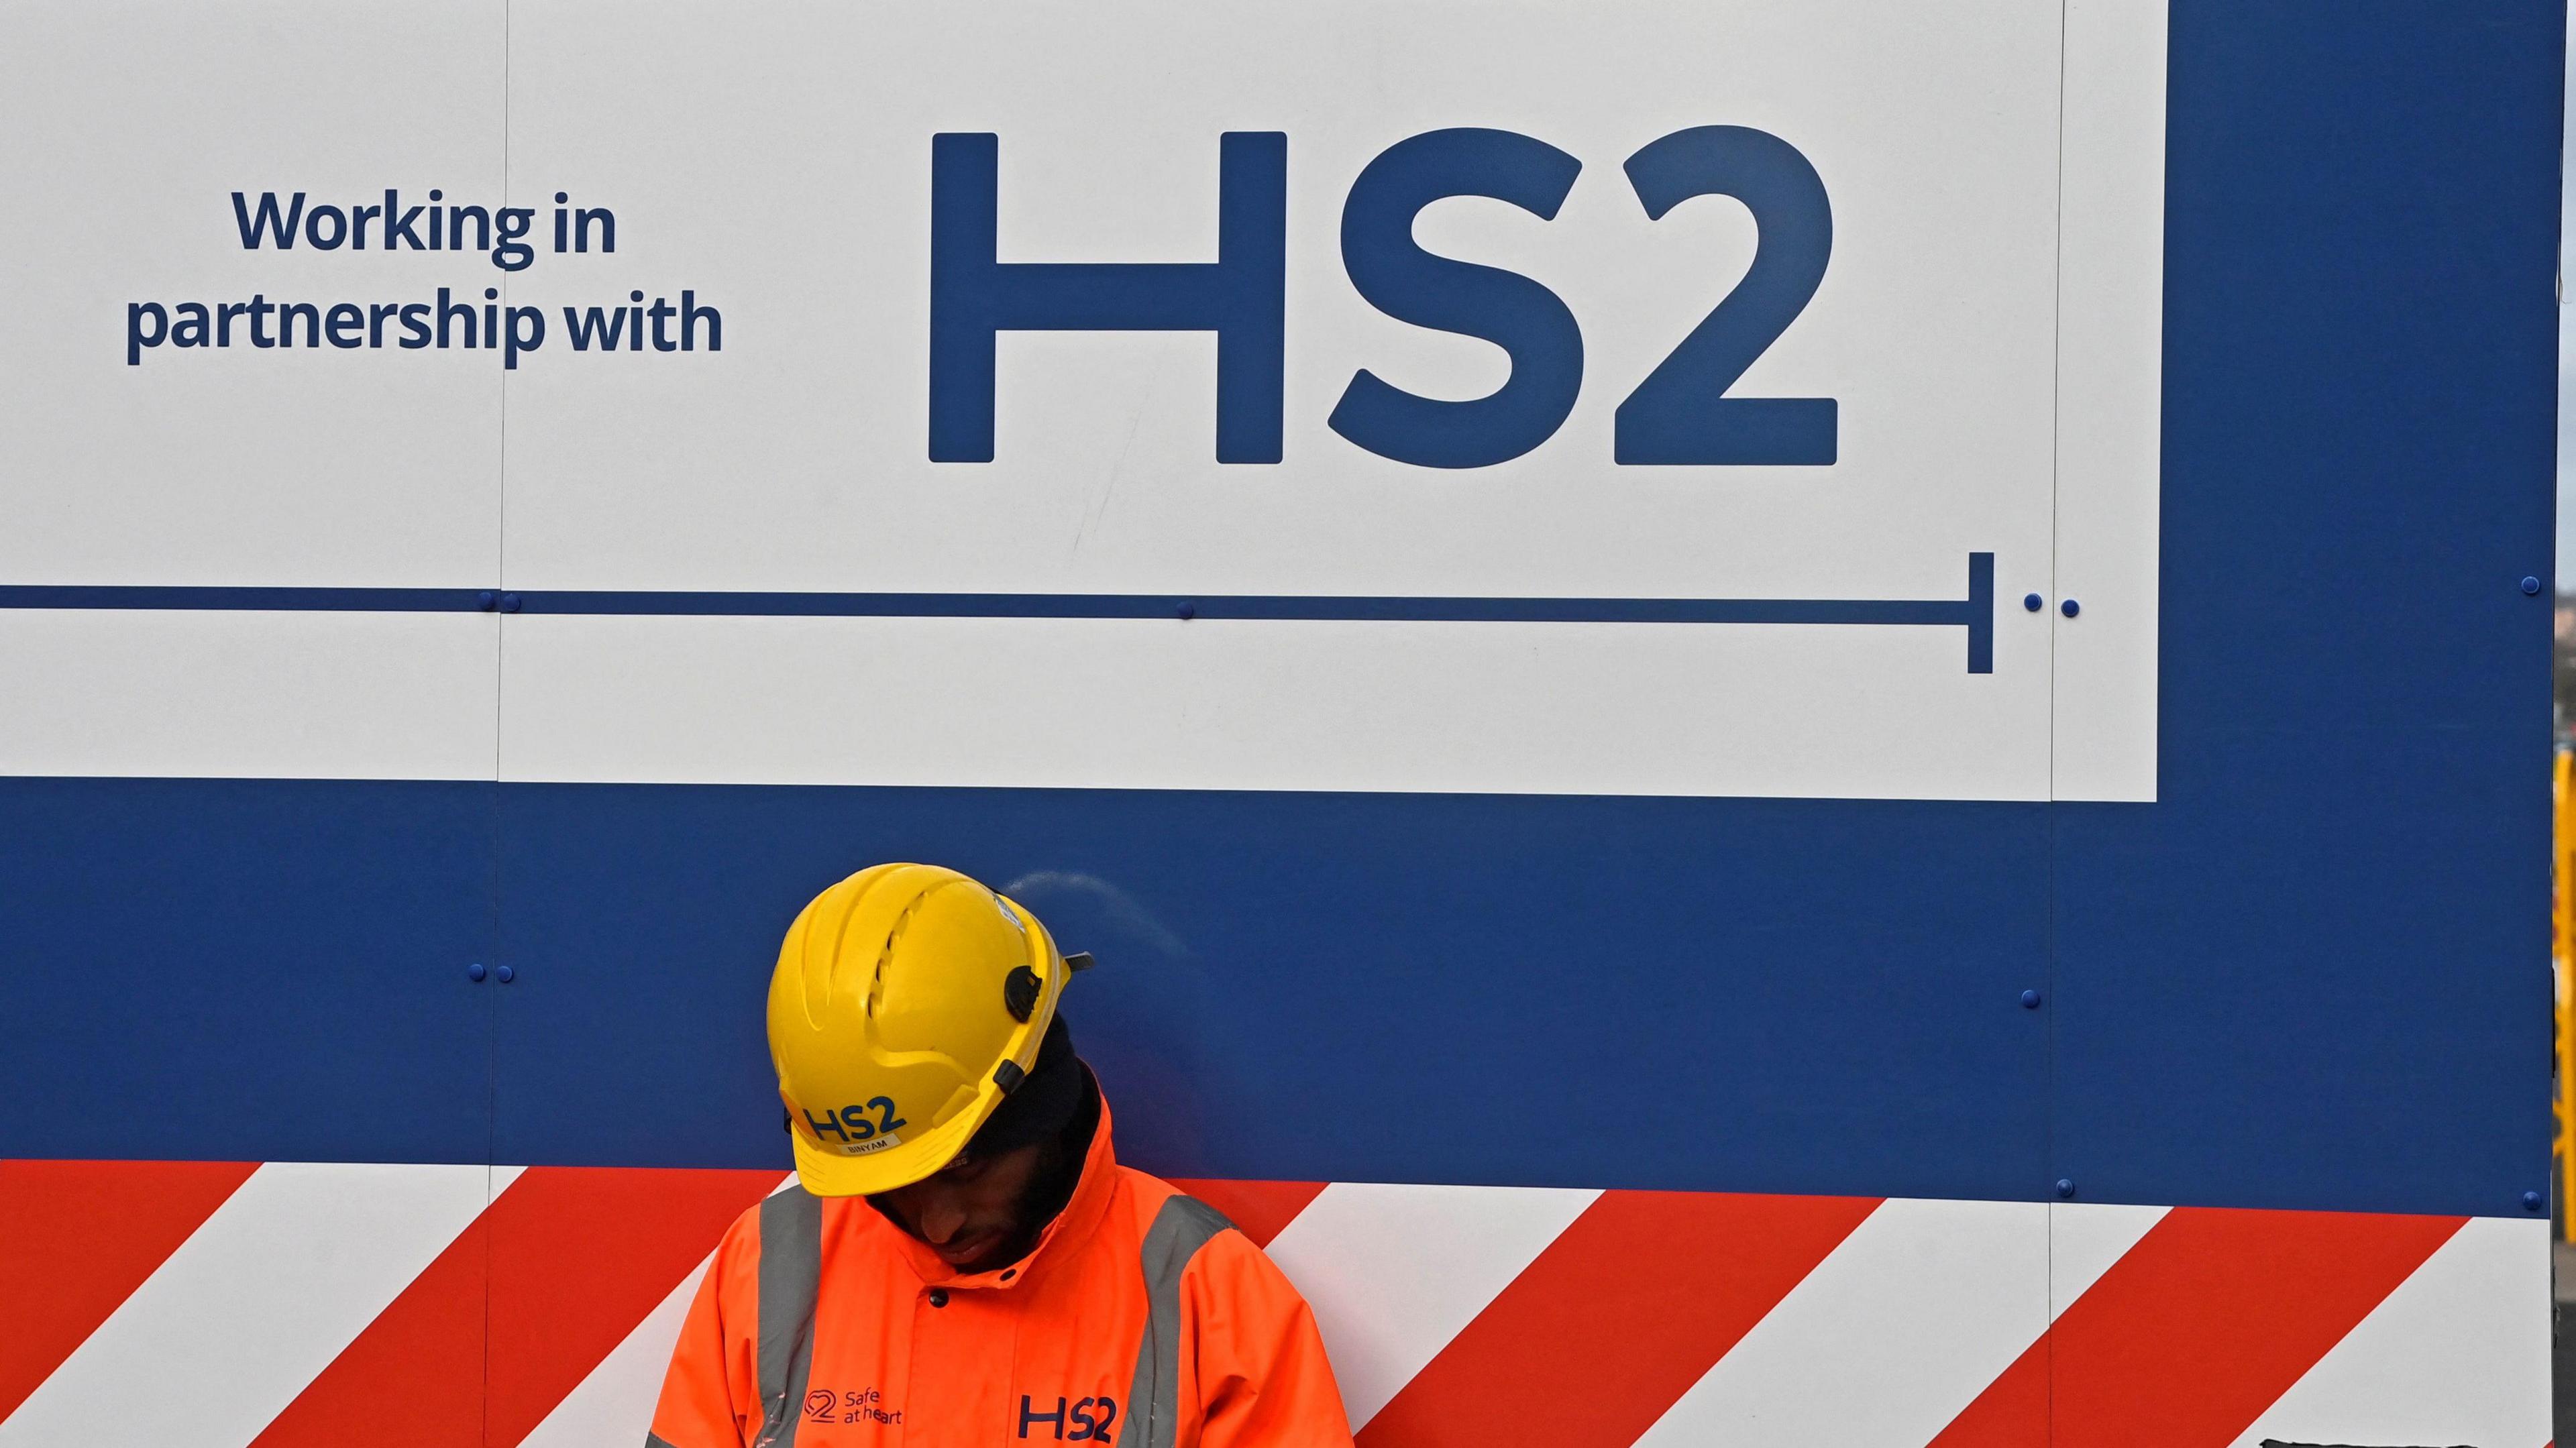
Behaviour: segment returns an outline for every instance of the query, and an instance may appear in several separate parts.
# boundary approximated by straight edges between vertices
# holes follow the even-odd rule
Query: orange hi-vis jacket
[[[1075,1192],[1026,1259],[995,1271],[962,1275],[859,1198],[818,1198],[793,1185],[748,1211],[727,1231],[686,1317],[647,1438],[648,1448],[988,1448],[1084,1443],[1104,1448],[1351,1448],[1347,1418],[1309,1307],[1275,1266],[1218,1212],[1152,1176],[1116,1165],[1105,1101]]]

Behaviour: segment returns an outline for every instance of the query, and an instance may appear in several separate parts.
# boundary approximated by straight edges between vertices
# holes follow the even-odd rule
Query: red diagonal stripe
[[[2049,1441],[2049,1393],[2050,1339],[2045,1333],[1933,1440],[1932,1448],[2036,1448]]]
[[[1174,1181],[1172,1185],[1222,1211],[1257,1246],[1266,1247],[1324,1189],[1325,1183],[1200,1179]]]
[[[531,1168],[524,1172],[262,1433],[253,1448],[343,1448],[356,1432],[372,1448],[450,1448],[459,1442],[513,1448],[712,1250],[727,1223],[781,1181],[782,1172]]]
[[[1876,1199],[1611,1191],[1585,1212],[1363,1428],[1361,1448],[1430,1448],[1434,1445],[1543,1445],[1547,1448],[1627,1448],[1877,1207]]]
[[[256,1170],[256,1163],[0,1160],[0,1304],[0,1418],[6,1418]]]
[[[1983,1426],[1998,1420],[1996,1398],[2026,1391],[2034,1373],[2049,1377],[2054,1440],[2103,1448],[2225,1448],[2465,1223],[2456,1217],[2177,1208],[2169,1213],[2060,1317],[2046,1336],[1941,1435],[1938,1446],[1991,1442]]]
[[[729,1223],[779,1185],[782,1170],[663,1170],[532,1168],[502,1198],[514,1208],[493,1218],[489,1361],[483,1448],[514,1448],[714,1249]]]

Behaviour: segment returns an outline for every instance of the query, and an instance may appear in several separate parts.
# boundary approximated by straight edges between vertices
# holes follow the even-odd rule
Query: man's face
[[[1046,1165],[1047,1143],[1033,1143],[989,1156],[963,1158],[927,1179],[869,1199],[912,1235],[932,1247],[951,1266],[963,1273],[988,1271],[1005,1265],[1030,1250],[1043,1224],[1032,1221],[1037,1185]]]

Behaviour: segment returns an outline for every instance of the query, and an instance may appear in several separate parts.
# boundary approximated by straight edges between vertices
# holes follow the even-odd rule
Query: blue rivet
[[[2525,595],[2537,595],[2541,590],[2540,580],[2535,576],[2525,576],[2521,581],[2521,589]]]
[[[514,968],[508,964],[501,964],[496,971],[496,975],[499,982],[503,984],[511,983],[515,976]]]
[[[491,611],[495,608],[497,601],[497,596],[493,591],[480,591],[477,595],[478,608],[482,611]]]
[[[1184,601],[1177,606],[1177,615],[1180,619],[1185,621],[1193,619],[1196,612],[1195,603]]]
[[[2075,1195],[2076,1187],[2074,1182],[2067,1178],[2059,1178],[2055,1184],[2055,1191],[2057,1196],[2061,1198],[2071,1198]]]
[[[2026,989],[2020,993],[2020,1003],[2026,1009],[2036,1009],[2042,1004],[2042,995],[2037,989]]]
[[[515,592],[506,592],[501,595],[500,604],[502,611],[512,613],[520,611],[522,603],[521,596]]]
[[[2526,1210],[2536,1212],[2540,1211],[2544,1208],[2546,1199],[2542,1193],[2536,1190],[2523,1192],[2521,1199],[2522,1203]]]
[[[2060,608],[2061,613],[2068,618],[2074,618],[2080,613],[2081,607],[2078,601],[2071,597],[2062,601]]]
[[[486,978],[487,970],[485,965],[479,962],[469,964],[467,971],[470,980],[479,983]]]
[[[2023,605],[2026,611],[2035,612],[2041,611],[2044,606],[2044,600],[2041,594],[2034,592],[2026,594],[2023,600]]]

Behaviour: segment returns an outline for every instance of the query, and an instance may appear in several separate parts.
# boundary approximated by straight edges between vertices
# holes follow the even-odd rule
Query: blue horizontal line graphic
[[[490,610],[495,594],[474,589],[327,587],[57,585],[0,585],[0,609],[352,612],[430,612]]]
[[[107,610],[431,612],[495,610],[532,614],[654,616],[885,617],[1694,624],[1923,625],[1963,627],[1968,633],[1968,672],[1992,673],[1993,554],[1970,553],[1965,599],[1905,600],[1415,597],[1397,596],[530,590],[513,592],[474,589],[63,585],[0,585],[0,608]]]

